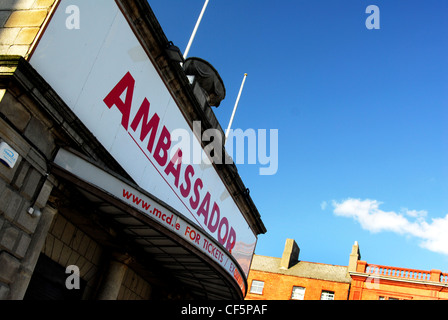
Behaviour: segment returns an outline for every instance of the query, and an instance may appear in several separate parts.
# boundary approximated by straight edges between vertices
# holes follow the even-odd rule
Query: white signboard
[[[0,162],[4,163],[12,169],[15,165],[17,161],[19,155],[18,152],[13,149],[5,142],[1,142],[0,145]]]
[[[234,257],[247,275],[256,243],[256,237],[212,165],[194,164],[182,160],[182,151],[171,140],[171,133],[176,130],[192,131],[168,89],[142,47],[116,3],[110,0],[87,0],[74,2],[61,0],[30,61],[32,65],[54,89],[77,116],[137,183],[142,188],[165,202],[201,227],[203,232],[209,235],[223,245]],[[192,141],[194,150],[201,149],[201,145],[195,137]],[[72,24],[73,13],[77,13],[78,21]]]

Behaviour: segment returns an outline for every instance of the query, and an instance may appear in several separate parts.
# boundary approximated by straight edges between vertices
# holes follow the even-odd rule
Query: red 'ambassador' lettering
[[[221,217],[220,209],[218,203],[212,200],[212,195],[209,191],[205,190],[205,195],[200,193],[205,187],[202,179],[198,177],[195,179],[195,171],[192,165],[185,166],[182,162],[182,149],[177,149],[172,158],[168,159],[171,142],[171,137],[170,132],[164,124],[157,139],[160,123],[160,118],[155,111],[150,117],[150,103],[145,97],[130,125],[133,132],[137,132],[138,127],[140,126],[140,133],[139,138],[142,143],[149,136],[146,149],[162,170],[158,170],[160,174],[165,173],[164,179],[169,185],[168,178],[172,183],[171,187],[178,189],[181,196],[185,199],[184,204],[189,206],[196,214],[198,218],[202,218],[203,224],[212,234],[216,232],[218,241],[230,252],[231,252],[236,242],[236,233],[226,217]],[[110,109],[115,105],[122,115],[121,124],[125,130],[129,133],[129,127],[135,84],[135,80],[128,71],[103,100],[106,105]],[[121,98],[125,92],[124,102]]]

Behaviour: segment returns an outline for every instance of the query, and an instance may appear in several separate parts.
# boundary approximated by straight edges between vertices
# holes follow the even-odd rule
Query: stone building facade
[[[7,84],[3,83],[0,92],[0,107],[2,116],[0,120],[0,128],[2,140],[10,143],[20,154],[16,164],[12,169],[4,165],[0,166],[0,239],[0,298],[4,299],[8,297],[20,299],[23,295],[38,257],[38,253],[30,254],[36,248],[40,248],[45,240],[45,235],[49,228],[55,213],[54,209],[46,206],[48,198],[54,185],[54,181],[47,175],[48,169],[45,157],[51,153],[52,139],[40,120],[42,118],[29,96],[22,94],[20,89],[6,90]],[[19,56],[27,56],[33,43],[53,5],[55,1],[12,1],[8,0],[0,2],[0,55]],[[0,70],[3,75],[15,73],[16,65],[10,59],[4,58]],[[36,137],[41,137],[40,148],[32,146],[32,141],[37,141]],[[36,208],[35,215],[28,213]]]

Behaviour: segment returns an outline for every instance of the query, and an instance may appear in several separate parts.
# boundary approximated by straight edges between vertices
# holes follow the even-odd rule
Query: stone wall
[[[21,299],[33,270],[52,218],[54,210],[46,206],[47,200],[56,181],[48,176],[47,160],[53,150],[54,142],[38,112],[33,112],[33,104],[24,96],[15,96],[13,92],[0,89],[0,142],[5,142],[20,154],[13,169],[0,162],[0,299]]]
[[[98,281],[102,281],[104,269],[101,263],[107,264],[109,258],[102,255],[103,248],[66,218],[47,204],[53,189],[60,184],[49,172],[49,163],[54,156],[58,144],[65,139],[57,130],[58,125],[51,120],[29,95],[14,85],[7,89],[0,89],[0,143],[5,142],[20,155],[13,169],[0,162],[0,300],[9,299],[18,300],[24,297],[40,254],[44,254],[62,266],[76,265],[80,270],[80,277],[87,282],[83,297],[85,299],[97,299]],[[152,287],[141,277],[130,268],[126,268],[126,273],[119,283],[118,299],[122,300],[149,299]]]
[[[142,278],[131,269],[129,267],[126,271],[118,296],[117,300],[149,300],[151,296],[151,286]]]
[[[101,259],[103,251],[102,247],[76,226],[61,215],[57,214],[54,219],[45,241],[46,242],[41,252],[65,268],[72,264],[79,268],[80,278],[86,281],[86,287],[84,291],[83,298],[88,299],[94,296],[98,279],[97,278],[101,268]]]

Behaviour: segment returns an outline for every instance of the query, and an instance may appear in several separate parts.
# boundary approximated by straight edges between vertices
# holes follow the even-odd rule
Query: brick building
[[[250,287],[245,300],[313,300],[326,299],[347,300],[349,295],[349,291],[351,280],[347,272],[347,267],[309,262],[299,260],[299,254],[300,250],[295,241],[291,239],[287,239],[282,257],[278,258],[255,255],[250,269],[248,280]]]
[[[356,242],[350,255],[348,271],[352,279],[349,300],[448,300],[448,273],[443,273],[439,270],[431,270],[429,271],[387,266],[373,264],[360,260],[359,246]]]
[[[223,84],[218,74],[213,74],[216,86],[222,85],[221,92],[212,92],[202,88],[200,76],[191,81],[180,63],[183,59],[174,45],[168,40],[146,0],[106,0],[84,1],[48,0],[1,0],[0,8],[0,299],[124,299],[243,299],[247,289],[247,274],[258,234],[267,232],[234,164],[213,164],[204,169],[198,164],[182,164],[181,149],[170,153],[170,132],[180,128],[192,134],[192,144],[202,151],[207,143],[201,137],[208,128],[224,135],[211,107],[216,106],[216,96],[223,93]],[[201,124],[198,133],[192,130],[194,122]],[[224,149],[215,152],[228,157]]]
[[[300,250],[294,240],[287,238],[282,258],[254,255],[248,279],[249,290],[245,300],[448,300],[448,275],[438,270],[425,271],[421,270],[399,268],[369,264],[361,259],[358,242],[353,245],[348,266],[340,266],[302,261],[298,260]]]

